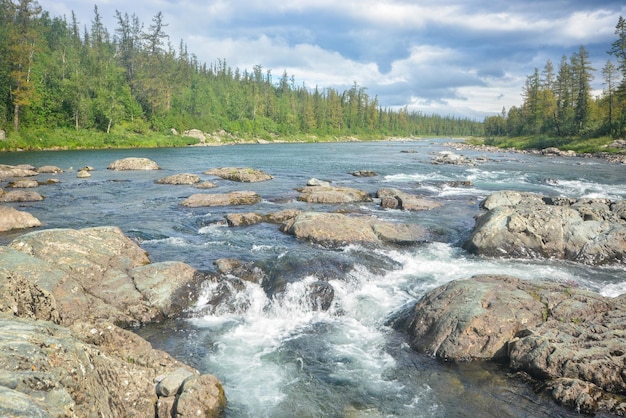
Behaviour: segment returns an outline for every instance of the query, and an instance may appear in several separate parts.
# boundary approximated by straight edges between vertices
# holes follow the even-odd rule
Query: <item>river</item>
[[[228,400],[227,417],[480,417],[577,416],[531,388],[499,364],[443,364],[410,350],[403,336],[387,326],[393,315],[431,289],[450,281],[484,273],[507,274],[530,280],[545,279],[581,286],[611,297],[626,293],[626,268],[618,266],[595,268],[562,261],[483,259],[467,254],[460,247],[471,231],[480,201],[493,191],[509,189],[572,197],[626,198],[626,167],[591,158],[551,157],[502,152],[454,151],[470,158],[488,157],[478,165],[433,165],[431,161],[439,152],[452,150],[443,138],[417,141],[248,145],[181,148],[83,151],[18,152],[0,154],[0,164],[57,165],[66,171],[56,175],[38,175],[40,182],[55,176],[60,183],[39,186],[44,202],[12,204],[42,220],[43,228],[79,228],[104,225],[116,225],[148,251],[152,261],[181,260],[198,269],[214,271],[216,259],[228,257],[254,263],[266,274],[261,284],[243,282],[225,305],[210,310],[206,305],[217,285],[207,282],[194,310],[183,318],[134,330],[155,345],[205,373],[213,373],[223,382]],[[387,220],[422,224],[431,232],[432,242],[415,246],[371,249],[353,245],[332,250],[296,240],[269,223],[231,229],[224,222],[225,214],[235,212],[269,213],[284,209],[331,211],[339,208],[333,205],[313,205],[297,201],[298,191],[312,177],[374,193],[379,189],[393,187],[442,202],[443,207],[424,213],[381,209],[376,202],[350,205],[342,208]],[[194,173],[219,185],[206,193],[252,190],[264,199],[253,207],[186,208],[179,205],[184,198],[201,191],[190,186],[158,185],[155,180],[175,173]],[[201,174],[208,169],[227,166],[254,167],[273,175],[272,181],[248,184],[237,183]],[[305,296],[307,285],[322,280],[333,286],[335,299],[328,310],[313,309]],[[105,169],[114,160],[130,156],[151,158],[163,169],[156,171],[117,172]],[[75,171],[84,166],[93,166],[92,178],[78,179]],[[374,170],[376,177],[354,177],[354,170]],[[22,232],[0,234],[0,244],[5,244]],[[452,183],[471,181],[471,186]]]

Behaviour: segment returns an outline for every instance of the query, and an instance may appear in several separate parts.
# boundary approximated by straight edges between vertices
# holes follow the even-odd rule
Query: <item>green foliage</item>
[[[54,147],[73,148],[107,146],[151,146],[174,143],[168,132],[173,128],[180,132],[193,128],[208,132],[224,131],[240,138],[319,140],[340,137],[380,138],[387,136],[415,136],[419,135],[466,136],[483,134],[482,122],[449,116],[427,115],[405,109],[396,110],[380,108],[377,97],[370,97],[366,89],[355,82],[347,91],[341,92],[331,88],[310,90],[295,83],[294,77],[284,73],[275,84],[270,71],[257,64],[252,71],[232,69],[223,59],[209,65],[198,62],[182,42],[175,52],[168,41],[162,14],[157,12],[150,25],[143,25],[135,16],[116,12],[116,27],[111,38],[109,30],[103,25],[98,8],[94,6],[94,18],[81,37],[80,24],[73,13],[71,22],[58,18],[51,18],[31,0],[21,0],[18,4],[7,0],[0,2],[0,55],[10,59],[0,60],[0,127],[7,129],[12,121],[16,132],[1,147],[33,149]],[[30,73],[15,70],[29,68]],[[178,138],[180,144],[189,139]]]

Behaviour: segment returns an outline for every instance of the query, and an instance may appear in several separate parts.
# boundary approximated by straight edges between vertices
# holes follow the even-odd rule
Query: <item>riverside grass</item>
[[[587,153],[591,154],[601,152],[619,154],[624,154],[623,150],[612,148],[610,146],[614,139],[608,136],[594,138],[574,137],[552,137],[544,135],[534,135],[530,136],[508,137],[470,138],[466,142],[475,145],[486,145],[495,146],[499,148],[512,148],[520,150],[541,149],[552,147],[558,148],[564,151],[571,150],[577,153]]]

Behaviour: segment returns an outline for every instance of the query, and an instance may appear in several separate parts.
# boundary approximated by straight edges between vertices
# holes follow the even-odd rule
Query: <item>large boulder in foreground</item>
[[[63,326],[79,320],[105,320],[127,325],[141,323],[176,316],[191,303],[203,275],[183,262],[151,263],[145,251],[127,237],[116,227],[96,227],[78,230],[68,229],[55,229],[32,232],[21,236],[5,247],[0,247],[0,276],[12,277],[16,280],[24,280],[51,294],[54,298]]]
[[[130,331],[123,330],[109,323],[92,324],[79,322],[67,329],[50,322],[24,319],[0,314],[0,373],[2,377],[0,385],[0,416],[19,416],[40,417],[59,416],[98,417],[102,416],[117,417],[127,416],[151,418],[168,418],[191,408],[203,411],[202,416],[217,417],[224,408],[226,403],[221,383],[211,375],[200,376],[197,371],[177,361],[164,352],[152,349],[149,343]],[[197,391],[205,396],[201,399],[186,399],[177,394],[178,390],[168,396],[158,396],[154,382],[176,373],[180,369],[186,370],[190,381],[198,382]],[[167,403],[174,405],[169,414],[157,412],[157,404]]]
[[[0,206],[0,232],[4,232],[16,229],[21,229],[41,226],[41,222],[35,217],[28,212],[20,211],[14,208],[5,206]]]
[[[324,185],[318,186],[307,186],[299,190],[301,194],[298,198],[299,201],[303,201],[309,203],[338,204],[344,203],[363,202],[368,202],[372,201],[371,196],[366,192],[355,188]]]
[[[157,163],[147,158],[132,157],[128,157],[123,159],[117,160],[111,163],[107,168],[111,170],[116,170],[120,171],[127,170],[159,170],[160,168]]]
[[[542,384],[557,402],[590,413],[601,410],[622,415],[626,412],[626,376],[623,371],[626,360],[626,295],[613,299],[603,297],[596,293],[567,285],[544,281],[530,282],[507,276],[484,275],[449,283],[429,292],[395,322],[395,327],[409,333],[409,344],[416,350],[442,360],[461,361],[476,359],[506,361],[513,370],[523,372]]]
[[[248,183],[271,180],[273,177],[267,173],[261,170],[251,168],[233,167],[224,167],[207,170],[204,174],[217,176],[229,180]]]
[[[484,211],[476,217],[476,224],[470,237],[464,245],[467,250],[475,254],[493,257],[513,257],[530,258],[539,257],[564,259],[594,265],[614,263],[626,263],[626,216],[624,216],[625,201],[612,202],[607,199],[584,199],[548,198],[537,194],[511,191],[502,191],[493,194],[480,204]]]
[[[146,253],[114,226],[78,230],[64,229],[40,231],[23,235],[6,247],[0,247],[0,370],[0,416],[157,417],[187,416],[201,410],[201,416],[216,417],[223,411],[226,401],[221,384],[214,376],[200,374],[194,369],[175,360],[164,352],[153,349],[149,343],[134,333],[120,328],[114,324],[133,324],[175,315],[195,299],[194,285],[199,278],[205,278],[188,265],[178,262],[149,263]],[[167,390],[158,390],[162,385],[157,382],[167,382]],[[177,380],[182,371],[187,378]]]
[[[414,224],[396,224],[382,221],[369,217],[357,217],[334,213],[303,212],[285,221],[281,227],[282,231],[293,235],[297,238],[328,246],[338,246],[348,244],[377,244],[385,242],[397,244],[410,244],[427,241],[427,232],[421,226]]]
[[[222,206],[251,205],[261,202],[261,197],[256,192],[248,191],[236,191],[224,194],[194,194],[183,200],[180,204],[187,207]]]

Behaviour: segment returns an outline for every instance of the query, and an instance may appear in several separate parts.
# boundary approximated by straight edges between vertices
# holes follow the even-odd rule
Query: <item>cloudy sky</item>
[[[171,44],[177,48],[182,39],[201,62],[212,63],[224,58],[230,67],[251,70],[255,64],[271,71],[275,81],[285,72],[307,87],[332,87],[342,91],[355,83],[366,88],[369,96],[378,96],[380,106],[396,108],[404,106],[426,113],[482,118],[521,103],[522,86],[535,67],[542,69],[549,58],[556,68],[563,55],[570,56],[582,45],[589,51],[592,64],[598,71],[593,87],[599,90],[603,89],[600,70],[611,56],[606,53],[616,38],[614,31],[619,16],[626,16],[625,0],[299,0],[103,0],[92,2],[81,0],[39,0],[39,4],[53,16],[66,16],[69,21],[73,10],[82,27],[90,27],[96,5],[109,32],[113,34],[116,27],[115,10],[137,16],[147,30],[157,12],[162,12]]]

